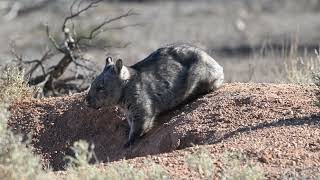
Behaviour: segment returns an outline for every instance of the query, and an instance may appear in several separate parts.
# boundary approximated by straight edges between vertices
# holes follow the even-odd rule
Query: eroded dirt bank
[[[84,103],[82,94],[77,94],[70,96],[37,100],[28,100],[14,104],[11,108],[12,115],[10,124],[16,131],[32,134],[32,141],[37,151],[45,157],[55,169],[62,169],[64,164],[64,156],[71,153],[69,147],[77,140],[84,139],[95,144],[95,151],[99,160],[104,162],[153,154],[168,152],[173,153],[153,156],[153,160],[159,158],[159,163],[164,165],[171,171],[186,168],[178,162],[184,148],[197,144],[211,144],[207,146],[213,154],[220,154],[227,150],[235,149],[245,153],[262,164],[269,173],[276,174],[287,168],[292,168],[303,171],[311,168],[314,172],[320,165],[320,109],[314,105],[317,94],[316,86],[311,86],[264,84],[249,84],[235,83],[226,85],[217,91],[204,96],[189,104],[160,117],[159,121],[164,122],[156,127],[133,147],[131,151],[121,148],[127,139],[126,130],[126,122],[119,111],[115,108],[96,110],[87,108]],[[134,163],[142,162],[140,157],[130,161]]]

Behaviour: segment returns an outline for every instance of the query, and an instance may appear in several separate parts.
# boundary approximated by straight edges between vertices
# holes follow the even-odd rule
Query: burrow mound
[[[169,152],[191,146],[195,144],[221,144],[225,143],[244,144],[231,141],[234,137],[240,136],[244,133],[273,128],[282,128],[308,125],[319,127],[320,121],[319,115],[320,109],[314,105],[317,90],[315,86],[311,86],[263,84],[236,84],[228,84],[216,91],[206,95],[184,106],[160,116],[157,121],[159,122],[153,130],[136,143],[131,150],[124,149],[123,145],[127,139],[127,123],[121,112],[116,108],[106,108],[97,110],[86,107],[84,100],[84,94],[77,94],[58,98],[31,99],[13,104],[10,109],[12,114],[9,124],[15,131],[25,134],[31,134],[32,142],[37,152],[42,155],[44,159],[49,161],[51,166],[55,169],[63,169],[65,163],[64,156],[73,154],[70,148],[75,141],[82,139],[94,144],[97,157],[101,162],[108,162],[126,158]],[[275,139],[276,134],[263,135],[254,135],[258,143],[260,138]],[[306,130],[306,132],[298,131],[296,135],[302,136],[310,130]],[[284,136],[280,132],[279,136]]]

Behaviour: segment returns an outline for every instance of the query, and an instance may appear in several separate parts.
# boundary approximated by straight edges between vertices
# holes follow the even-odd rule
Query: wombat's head
[[[121,59],[118,59],[115,64],[110,56],[106,60],[106,64],[104,69],[102,73],[95,78],[95,79],[92,83],[89,91],[86,98],[87,103],[89,107],[98,108],[102,107],[103,106],[114,105],[118,103],[120,99],[124,85],[129,78],[130,78],[130,74],[128,69],[125,65],[124,67]]]

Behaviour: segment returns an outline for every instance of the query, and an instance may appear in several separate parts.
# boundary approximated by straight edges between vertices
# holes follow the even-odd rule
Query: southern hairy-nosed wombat
[[[125,111],[130,128],[129,138],[125,146],[129,146],[133,144],[136,139],[149,131],[152,127],[155,119],[159,113],[169,110],[186,101],[199,95],[207,93],[218,88],[223,84],[224,78],[223,68],[211,57],[201,49],[186,44],[172,45],[160,48],[141,61],[131,66],[125,66],[120,58],[114,63],[111,57],[107,57],[105,67],[103,71],[93,82],[86,98],[88,105],[95,108],[99,108],[103,106],[117,105]]]

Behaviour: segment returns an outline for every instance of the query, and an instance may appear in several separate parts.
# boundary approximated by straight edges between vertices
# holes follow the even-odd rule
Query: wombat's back
[[[187,66],[193,63],[199,59],[201,50],[199,48],[192,46],[184,44],[174,45],[176,44],[172,45],[169,45],[165,47],[160,48],[155,51],[146,58],[144,60],[140,61],[132,66],[131,65],[132,68],[142,72],[145,71],[154,71],[158,68],[162,66],[167,65],[171,63],[174,61],[181,63],[186,66]]]
[[[192,96],[196,96],[210,91],[220,87],[224,79],[222,67],[212,58],[202,50],[196,47],[184,44],[178,45],[170,45],[159,49],[152,53],[148,57],[132,66],[131,67],[140,73],[139,82],[137,82],[143,84],[144,89],[140,92],[144,94],[144,97],[148,97],[153,100],[153,103],[157,110],[159,112],[170,109],[178,105]]]

